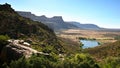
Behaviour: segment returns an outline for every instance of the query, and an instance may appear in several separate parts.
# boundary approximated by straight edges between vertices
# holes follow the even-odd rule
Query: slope
[[[63,49],[61,45],[58,41],[55,34],[54,34],[53,30],[52,30],[43,24],[42,23],[33,21],[27,18],[25,18],[21,16],[14,11],[15,10],[11,8],[11,5],[7,4],[3,4],[5,5],[0,5],[0,35],[8,35],[10,38],[15,39],[21,39],[33,41],[30,43],[33,45],[37,45],[41,47],[42,48],[44,48],[48,46],[54,47],[50,50],[55,52],[57,53],[62,52]]]
[[[105,45],[98,46],[94,48],[91,48],[85,49],[85,53],[86,52],[90,54],[98,59],[104,59],[104,58],[112,56],[113,57],[119,57],[120,55],[120,41],[115,41],[117,42],[107,44]]]

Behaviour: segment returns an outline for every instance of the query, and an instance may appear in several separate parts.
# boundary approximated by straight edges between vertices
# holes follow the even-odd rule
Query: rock
[[[26,42],[23,42],[23,39],[22,41],[23,43],[22,44],[18,42],[21,42],[21,40],[8,40],[12,43],[10,43],[3,48],[1,52],[0,59],[2,59],[2,61],[7,61],[16,60],[22,57],[22,56],[26,56],[24,57],[27,58],[31,57],[32,54],[37,54],[42,55],[40,54],[45,55],[46,55],[46,56],[50,54],[47,53],[39,52],[36,50],[29,47],[28,48],[28,44],[30,47],[30,44]],[[27,45],[27,46],[26,47],[26,45]]]
[[[30,44],[26,42],[23,42],[23,45],[31,47],[30,46]]]
[[[23,56],[25,56],[27,58],[31,56],[32,55],[32,51],[26,49],[16,45],[12,45],[8,44],[10,45],[5,46],[2,51],[1,54],[1,59],[2,57],[3,61],[10,60],[16,60],[22,57]]]

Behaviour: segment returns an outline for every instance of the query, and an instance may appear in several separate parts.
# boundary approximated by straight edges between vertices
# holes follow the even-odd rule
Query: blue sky
[[[29,11],[39,16],[42,15],[46,15],[47,17],[58,16],[63,16],[63,19],[66,21],[76,21],[82,23],[91,23],[101,26],[99,27],[112,28],[120,28],[120,0],[0,0],[1,5],[2,4],[7,3],[11,4],[14,9],[18,11]]]

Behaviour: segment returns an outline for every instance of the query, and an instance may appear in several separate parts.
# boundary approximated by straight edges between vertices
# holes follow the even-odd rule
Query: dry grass
[[[117,41],[115,40],[114,39],[115,36],[120,36],[120,32],[118,31],[112,31],[98,30],[100,31],[94,30],[88,30],[74,29],[70,29],[68,30],[64,30],[60,32],[57,36],[59,37],[66,38],[70,39],[76,42],[77,42],[80,40],[76,38],[80,37],[91,38],[95,38],[96,39],[100,42],[105,43]]]

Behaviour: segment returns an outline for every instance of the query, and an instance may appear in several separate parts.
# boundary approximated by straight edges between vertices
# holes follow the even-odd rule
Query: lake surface
[[[84,43],[83,48],[83,49],[86,48],[91,48],[99,45],[97,41],[95,40],[80,40],[80,43],[81,41],[83,45]]]

